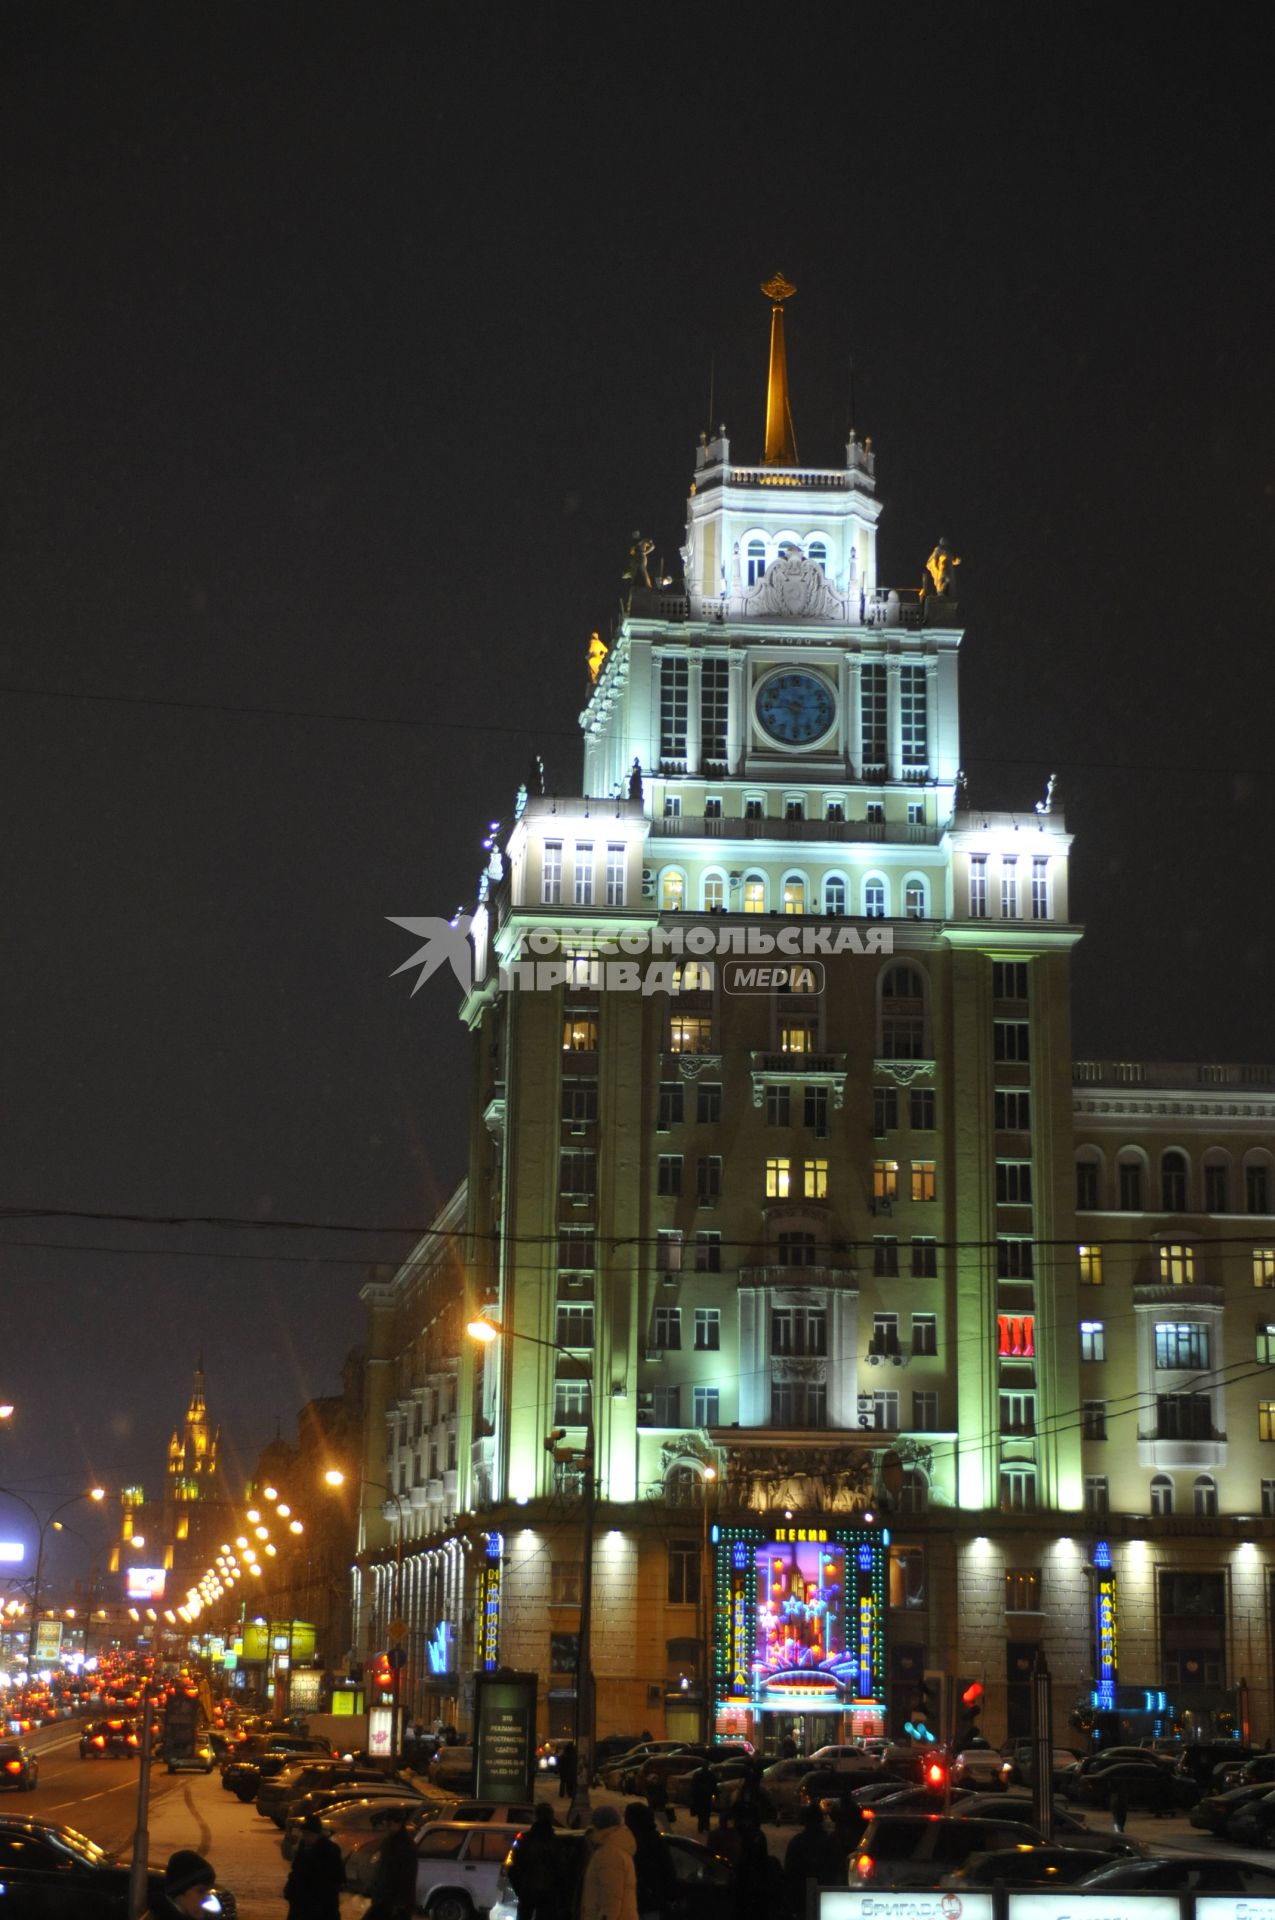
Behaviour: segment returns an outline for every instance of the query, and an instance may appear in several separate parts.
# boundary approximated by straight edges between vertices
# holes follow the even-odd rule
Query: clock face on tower
[[[826,681],[813,673],[785,669],[772,674],[761,683],[756,694],[755,709],[758,727],[773,740],[785,746],[806,746],[822,740],[832,728],[836,715],[835,696]]]

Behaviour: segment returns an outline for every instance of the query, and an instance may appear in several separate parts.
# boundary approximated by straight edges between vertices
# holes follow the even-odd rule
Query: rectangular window
[[[879,1390],[872,1393],[872,1425],[876,1430],[898,1431],[900,1418],[900,1396],[897,1390]]]
[[[910,1261],[912,1278],[937,1278],[937,1241],[930,1237],[913,1237],[910,1244]]]
[[[570,1674],[576,1671],[579,1658],[579,1635],[554,1633],[550,1637],[550,1671],[556,1674]]]
[[[563,1050],[571,1053],[596,1052],[598,1045],[598,1017],[596,1012],[584,1012],[568,1010],[564,1015],[563,1032]]]
[[[670,1017],[669,1038],[669,1052],[691,1055],[707,1054],[713,1052],[712,1020],[710,1015],[673,1013]]]
[[[765,804],[762,798],[754,796],[750,796],[745,799],[743,817],[747,820],[762,820],[765,816]]]
[[[1000,1131],[1030,1131],[1031,1123],[1030,1092],[1025,1089],[997,1089],[994,1094],[994,1127]]]
[[[1158,1247],[1158,1263],[1160,1284],[1183,1285],[1193,1284],[1195,1279],[1194,1248],[1181,1243],[1164,1243]]]
[[[996,1200],[998,1204],[1029,1205],[1032,1200],[1032,1169],[1030,1161],[1008,1160],[997,1160],[995,1171]]]
[[[564,1149],[560,1155],[560,1197],[576,1205],[591,1200],[596,1192],[596,1155],[591,1149]]]
[[[1106,1419],[1107,1415],[1106,1401],[1089,1399],[1082,1402],[1082,1439],[1092,1441],[1105,1441],[1107,1437]]]
[[[626,849],[624,843],[610,843],[607,847],[605,886],[607,907],[621,907],[625,905]]]
[[[807,1199],[827,1199],[829,1162],[825,1159],[814,1159],[803,1162],[803,1197]]]
[[[1275,1479],[1263,1478],[1260,1482],[1260,1501],[1262,1517],[1269,1518],[1275,1517]]]
[[[1005,1575],[1005,1609],[1007,1613],[1036,1613],[1041,1611],[1041,1573],[1035,1569],[1007,1569]]]
[[[809,1382],[784,1382],[774,1381],[771,1390],[771,1425],[793,1429],[821,1429],[826,1427],[826,1387],[823,1383]]]
[[[652,1327],[652,1348],[662,1351],[681,1351],[681,1310],[677,1307],[657,1307],[654,1311]]]
[[[720,1351],[720,1309],[713,1307],[697,1307],[694,1311],[694,1346],[696,1351]]]
[[[652,1415],[654,1424],[663,1427],[676,1427],[681,1425],[681,1390],[678,1384],[656,1386],[652,1394]]]
[[[1034,857],[1032,861],[1031,888],[1031,901],[1032,919],[1037,920],[1045,920],[1051,918],[1049,879],[1049,860],[1045,857]]]
[[[1155,1366],[1162,1370],[1197,1370],[1209,1368],[1210,1360],[1210,1330],[1205,1323],[1157,1323],[1154,1328]]]
[[[1033,1392],[1017,1391],[1002,1391],[999,1396],[1000,1434],[1008,1436],[1032,1436],[1036,1430],[1036,1397]]]
[[[913,1391],[912,1398],[912,1432],[933,1432],[938,1430],[938,1393],[934,1390]]]
[[[872,1196],[875,1201],[894,1201],[898,1196],[899,1163],[895,1160],[879,1159],[873,1162],[872,1177]]]
[[[936,1123],[936,1097],[934,1089],[912,1088],[909,1094],[909,1113],[910,1125],[913,1130],[934,1130]]]
[[[558,1304],[556,1315],[556,1338],[559,1346],[584,1349],[594,1346],[594,1310],[592,1304]]]
[[[595,1123],[598,1116],[598,1081],[594,1078],[563,1078],[561,1090],[561,1117],[564,1122],[578,1128]]]
[[[873,1316],[872,1333],[868,1351],[873,1354],[894,1355],[901,1351],[899,1339],[899,1315],[893,1312],[875,1312]]]
[[[1275,1400],[1260,1400],[1258,1404],[1259,1440],[1268,1441],[1275,1439]]]
[[[988,911],[987,878],[987,857],[975,855],[970,858],[969,878],[970,918],[986,918]]]
[[[900,669],[900,704],[902,759],[905,767],[919,767],[928,764],[927,693],[927,670],[925,666],[905,666]]]
[[[1030,1059],[1030,1025],[1027,1021],[995,1020],[993,1024],[993,1051],[995,1061],[1001,1063],[1027,1063]]]
[[[1213,1437],[1211,1400],[1208,1393],[1157,1394],[1156,1399],[1156,1438],[1166,1440],[1207,1440]]]
[[[660,1082],[659,1091],[657,1130],[668,1131],[674,1125],[682,1122],[684,1115],[684,1085],[681,1081]]]
[[[1103,1323],[1094,1321],[1082,1321],[1079,1328],[1081,1360],[1087,1362],[1105,1362],[1105,1333]]]
[[[710,1206],[716,1204],[721,1195],[723,1161],[720,1155],[700,1156],[697,1162],[697,1203],[702,1206]]]
[[[720,1388],[708,1386],[696,1386],[693,1390],[693,1425],[698,1428],[711,1428],[720,1425]]]
[[[1024,1465],[1002,1466],[1000,1473],[1000,1507],[1002,1511],[1019,1512],[1034,1511],[1036,1506],[1036,1474],[1034,1466]]]
[[[696,1117],[698,1124],[715,1124],[720,1121],[722,1088],[721,1083],[698,1081],[697,1086]]]
[[[871,824],[879,824],[884,825],[886,816],[884,803],[877,801],[867,801],[865,809],[866,820]]]
[[[896,1088],[878,1086],[873,1088],[873,1133],[877,1138],[898,1127],[898,1097]]]
[[[804,1125],[814,1133],[817,1138],[827,1138],[829,1131],[829,1101],[827,1085],[805,1086],[804,1093]]]
[[[886,666],[880,662],[866,662],[860,668],[860,702],[863,772],[870,768],[885,772],[888,760],[888,735]]]
[[[717,1231],[698,1230],[695,1235],[694,1247],[695,1257],[695,1271],[702,1273],[716,1273],[721,1271],[721,1234]]]
[[[911,1319],[911,1350],[914,1357],[937,1357],[937,1317],[935,1313],[926,1313],[913,1313]]]
[[[704,819],[721,819],[723,815],[723,805],[721,796],[715,795],[710,795],[705,797],[704,806]],[[706,896],[706,905],[719,906],[724,904],[720,897],[709,901]]]
[[[917,1202],[932,1202],[936,1200],[936,1163],[932,1160],[914,1160],[911,1164],[911,1199]]]
[[[686,658],[665,658],[660,662],[660,760],[683,760],[686,756],[688,701],[689,664]]]
[[[1001,877],[1001,910],[1002,918],[1015,919],[1019,917],[1019,890],[1017,860],[1012,858],[1004,858],[1002,862]]]
[[[895,1236],[873,1236],[873,1272],[875,1277],[898,1277],[898,1242]]]
[[[1097,1210],[1100,1204],[1099,1183],[1099,1168],[1096,1162],[1086,1160],[1076,1162],[1075,1172],[1076,1182],[1076,1206],[1078,1210]]]
[[[701,1543],[696,1540],[673,1540],[668,1545],[668,1564],[667,1599],[670,1604],[698,1604],[700,1596],[700,1581],[702,1552]]]
[[[1091,1516],[1105,1517],[1109,1512],[1109,1489],[1107,1476],[1098,1475],[1086,1475],[1084,1479],[1084,1511]]]
[[[765,1118],[767,1126],[778,1126],[785,1127],[790,1124],[790,1090],[788,1086],[768,1085],[765,1090]]]
[[[592,843],[576,843],[574,859],[574,903],[579,906],[591,906],[593,902],[594,849]]]
[[[1024,962],[994,961],[992,966],[993,998],[997,1000],[1028,1001],[1028,965]]]
[[[682,1173],[683,1159],[682,1155],[662,1154],[658,1158],[658,1168],[657,1191],[661,1197],[676,1197],[682,1194]]]
[[[543,846],[542,885],[542,903],[547,904],[560,904],[562,899],[563,845],[562,841],[544,841]]]
[[[1251,1214],[1259,1214],[1264,1215],[1270,1213],[1268,1171],[1264,1165],[1250,1165],[1245,1168],[1246,1213]]]
[[[1020,1279],[1033,1277],[1034,1271],[1033,1242],[1028,1239],[1009,1236],[998,1236],[996,1243],[996,1273],[998,1279]]]
[[[826,802],[824,816],[828,822],[842,823],[845,819],[845,811],[844,802],[830,799]]]
[[[1275,1248],[1253,1248],[1252,1253],[1252,1274],[1254,1287],[1275,1287]]]
[[[550,1566],[550,1604],[556,1606],[579,1606],[581,1599],[581,1567],[579,1563],[568,1561],[551,1561]]]
[[[657,1270],[661,1272],[681,1272],[683,1264],[683,1236],[680,1230],[672,1229],[659,1229],[657,1233]]]
[[[769,1199],[785,1199],[789,1197],[791,1181],[791,1160],[785,1156],[773,1156],[767,1158],[765,1168],[765,1196]]]
[[[701,757],[703,766],[724,765],[727,759],[727,741],[729,710],[729,662],[726,658],[709,658],[703,660],[701,670]]]
[[[555,1420],[566,1425],[587,1425],[589,1420],[591,1393],[588,1381],[559,1379],[555,1382],[554,1411]]]
[[[1122,1211],[1142,1211],[1142,1162],[1126,1160],[1120,1162],[1118,1168],[1119,1190],[1119,1204]]]
[[[817,1024],[816,1015],[787,1017],[780,1026],[778,1036],[779,1051],[788,1054],[810,1054],[816,1051],[817,1037]]]
[[[1103,1283],[1102,1247],[1094,1244],[1080,1244],[1077,1249],[1080,1284],[1088,1285],[1099,1285]]]
[[[820,1356],[826,1354],[826,1312],[822,1309],[809,1309],[801,1307],[775,1307],[771,1315],[771,1345],[773,1353],[786,1356]]]

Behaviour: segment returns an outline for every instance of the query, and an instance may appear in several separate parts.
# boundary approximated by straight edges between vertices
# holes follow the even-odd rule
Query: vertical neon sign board
[[[500,1619],[504,1535],[490,1532],[486,1537],[486,1548],[479,1579],[479,1664],[484,1671],[495,1671],[499,1665]]]
[[[1098,1577],[1094,1601],[1096,1656],[1096,1672],[1095,1705],[1104,1710],[1115,1710],[1118,1669],[1118,1602],[1117,1581],[1108,1541],[1098,1541],[1094,1553],[1094,1568]]]

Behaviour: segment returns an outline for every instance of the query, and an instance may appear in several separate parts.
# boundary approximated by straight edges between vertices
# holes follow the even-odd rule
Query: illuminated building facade
[[[147,1500],[142,1486],[122,1489],[120,1541],[111,1548],[110,1572],[121,1577],[123,1598],[153,1605],[182,1597],[192,1581],[197,1581],[210,1563],[225,1532],[229,1506],[218,1457],[221,1430],[212,1426],[206,1408],[202,1356],[196,1364],[189,1401],[180,1427],[173,1430],[168,1445],[164,1489],[161,1498]]]
[[[1275,1515],[1275,1478],[1263,1480],[1252,1319],[1239,1311],[1275,1249],[1268,1209],[1272,1095],[1207,1076],[1190,1095],[1106,1080],[1151,1069],[1072,1067],[1068,837],[1051,785],[1034,809],[972,807],[962,788],[957,560],[941,540],[902,588],[879,573],[876,451],[853,432],[836,466],[799,463],[787,397],[782,281],[772,300],[766,457],[739,464],[724,429],[700,436],[686,508],[681,579],[649,575],[650,544],[635,534],[610,645],[591,647],[579,796],[522,790],[489,858],[471,928],[475,978],[463,1005],[475,1038],[460,1270],[466,1297],[451,1350],[459,1379],[452,1515],[430,1516],[420,1554],[450,1553],[461,1572],[420,1617],[428,1633],[449,1621],[458,1675],[450,1712],[466,1723],[465,1673],[496,1659],[541,1673],[546,1728],[570,1730],[581,1626],[581,1455],[592,1440],[598,1522],[592,1565],[598,1729],[692,1735],[708,1724],[767,1738],[793,1730],[811,1743],[884,1724],[902,1727],[926,1674],[982,1681],[990,1732],[1021,1732],[1042,1643],[1054,1675],[1060,1723],[1099,1687],[1200,1676],[1190,1706],[1271,1671],[1262,1515]],[[416,1388],[410,1368],[381,1409],[397,1463]],[[1224,1255],[1207,1205],[1227,1167],[1231,1210],[1249,1207]],[[504,1332],[482,1349],[458,1334],[480,1312]],[[1150,1207],[1152,1182],[1176,1153],[1186,1166]],[[1134,1156],[1144,1171],[1141,1208],[1122,1170]],[[1202,1602],[1223,1599],[1207,1648]],[[406,1525],[397,1481],[385,1525]],[[389,1328],[393,1290],[371,1300]]]

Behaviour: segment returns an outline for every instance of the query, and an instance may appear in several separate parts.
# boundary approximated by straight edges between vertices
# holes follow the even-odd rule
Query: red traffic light
[[[984,1693],[983,1683],[973,1682],[962,1691],[961,1698],[962,1704],[968,1708],[973,1708],[981,1703]]]

